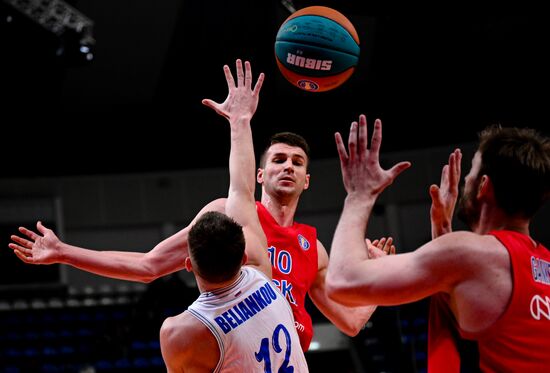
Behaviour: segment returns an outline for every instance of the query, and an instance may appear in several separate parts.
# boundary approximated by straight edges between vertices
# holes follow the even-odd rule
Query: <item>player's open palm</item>
[[[455,149],[449,156],[448,164],[443,167],[440,184],[439,186],[434,184],[430,186],[429,192],[431,197],[432,202],[430,211],[430,215],[432,228],[432,239],[441,235],[452,231],[452,219],[455,207],[457,201],[459,188],[458,187],[461,171],[461,164],[462,154],[460,149]]]
[[[393,238],[391,237],[385,238],[387,237],[382,237],[382,238],[371,241],[368,239],[365,240],[367,247],[369,259],[374,259],[382,257],[388,255],[392,255],[396,253],[396,248],[393,242]]]
[[[35,233],[35,232],[24,227],[19,227],[19,231],[24,237],[13,235],[12,234],[11,239],[14,243],[10,243],[9,246],[19,258],[25,263],[38,264],[48,264],[57,263],[60,255],[58,247],[61,242],[52,230],[47,228],[39,221],[37,224],[37,229],[40,234]]]
[[[257,108],[259,99],[259,95],[264,79],[264,73],[260,74],[256,83],[252,89],[252,77],[251,64],[246,60],[244,71],[242,62],[239,58],[236,62],[236,70],[237,80],[236,83],[230,69],[226,64],[224,67],[224,71],[229,91],[226,100],[221,104],[209,99],[204,99],[202,103],[216,111],[219,114],[225,117],[231,122],[233,119],[247,117],[251,119]]]
[[[348,147],[347,151],[339,132],[335,134],[336,142],[340,160],[344,185],[348,195],[353,194],[369,197],[380,194],[387,186],[389,186],[398,175],[410,166],[410,162],[401,162],[386,170],[382,168],[379,162],[379,155],[382,138],[382,124],[379,119],[375,120],[373,133],[369,149],[368,144],[368,138],[366,118],[364,114],[359,116],[359,123],[353,122],[351,126],[348,141]]]

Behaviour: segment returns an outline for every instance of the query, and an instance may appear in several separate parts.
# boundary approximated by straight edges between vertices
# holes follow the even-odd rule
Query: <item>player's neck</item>
[[[217,282],[215,283],[209,282],[197,275],[195,276],[196,278],[197,286],[200,292],[201,293],[215,291],[215,290],[223,288],[230,285],[236,281],[240,275],[241,274],[241,270],[239,270],[236,275],[232,278],[226,281],[222,282]]]
[[[270,213],[279,225],[285,227],[292,226],[294,222],[294,218],[298,203],[299,198],[292,198],[285,200],[283,200],[271,197],[270,195],[264,192],[262,194],[261,203]]]
[[[506,230],[518,232],[529,236],[529,220],[521,217],[512,217],[506,214],[501,210],[497,208],[491,209],[482,209],[480,215],[479,221],[472,230],[476,233],[481,234],[485,234],[493,230]]]

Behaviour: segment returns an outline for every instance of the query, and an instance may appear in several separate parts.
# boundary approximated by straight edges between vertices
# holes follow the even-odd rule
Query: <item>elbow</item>
[[[371,315],[369,315],[366,319],[364,318],[359,317],[355,319],[355,323],[351,326],[350,330],[350,334],[347,334],[351,337],[354,337],[358,335],[362,330],[364,330],[368,323]]]
[[[325,288],[326,293],[329,299],[330,299],[341,304],[345,304],[347,291],[346,288],[342,282],[335,279],[330,279],[327,277]]]
[[[353,329],[348,333],[345,334],[349,336],[350,337],[356,337],[362,329],[362,326],[358,327]]]
[[[147,266],[144,272],[139,280],[139,282],[145,283],[148,284],[163,276],[164,274],[157,271],[155,271],[151,268]]]
[[[155,275],[153,274],[148,271],[142,271],[134,277],[132,279],[133,281],[141,283],[148,284],[160,277],[161,276]]]
[[[359,316],[355,316],[350,313],[350,317],[347,317],[344,319],[339,320],[339,322],[334,322],[337,327],[341,332],[350,337],[354,337],[358,335],[362,330],[364,325],[363,318]]]
[[[350,337],[356,337],[362,329],[362,326],[364,325],[348,325],[347,327],[341,330],[344,334]]]
[[[146,284],[148,284],[155,280],[159,277],[148,276],[150,277],[143,277],[138,280],[138,282]]]
[[[145,255],[142,260],[140,265],[141,269],[139,276],[137,279],[139,282],[148,284],[164,275],[157,270],[156,271],[156,267],[149,258],[148,255]]]

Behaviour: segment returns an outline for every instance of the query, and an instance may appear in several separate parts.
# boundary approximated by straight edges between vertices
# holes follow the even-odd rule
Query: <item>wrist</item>
[[[353,193],[348,193],[345,200],[345,204],[348,204],[354,206],[361,206],[361,208],[369,207],[373,206],[376,200],[376,197],[371,195],[366,195],[363,193],[355,193],[351,192]]]
[[[452,232],[452,227],[451,222],[439,222],[436,224],[437,223],[432,223],[432,239],[434,239],[445,234]]]
[[[230,118],[229,120],[231,125],[234,126],[242,125],[246,125],[250,124],[252,117],[252,115],[250,114],[241,114],[243,115],[238,115]]]
[[[69,249],[67,244],[65,244],[61,241],[60,241],[56,243],[54,248],[55,248],[54,252],[57,254],[57,258],[55,260],[56,263],[70,264],[69,261],[69,253],[67,252]]]

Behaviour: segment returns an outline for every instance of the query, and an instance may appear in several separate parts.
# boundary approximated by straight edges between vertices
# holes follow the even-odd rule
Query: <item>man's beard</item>
[[[466,224],[472,230],[479,221],[480,213],[480,209],[479,204],[476,198],[475,199],[475,194],[478,189],[479,181],[476,181],[468,193],[465,192],[464,185],[461,189],[460,197],[458,205],[457,216],[460,220]]]

